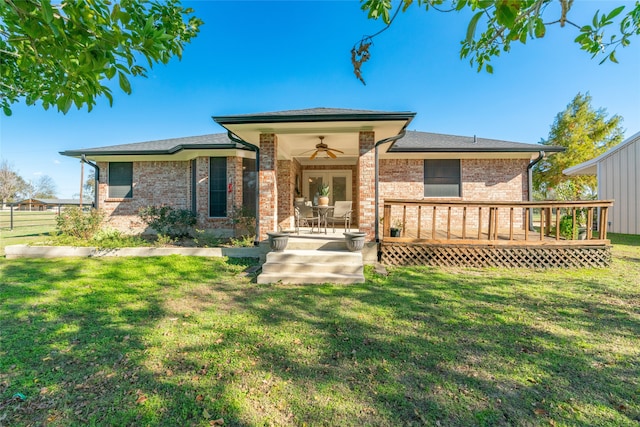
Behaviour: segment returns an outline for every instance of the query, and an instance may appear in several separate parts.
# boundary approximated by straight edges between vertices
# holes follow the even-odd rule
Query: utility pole
[[[83,201],[83,190],[84,170],[84,163],[81,159],[81,171],[80,180],[79,205],[80,209],[82,209]]]

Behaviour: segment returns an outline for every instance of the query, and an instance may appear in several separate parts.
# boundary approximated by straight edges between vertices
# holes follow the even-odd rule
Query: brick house
[[[258,240],[265,240],[267,232],[294,228],[294,197],[304,197],[312,201],[319,183],[328,183],[331,188],[331,202],[350,199],[353,203],[353,225],[366,233],[369,241],[377,240],[382,203],[387,198],[481,201],[527,201],[530,195],[530,171],[532,164],[546,152],[558,152],[561,148],[470,137],[437,134],[406,130],[416,113],[315,108],[311,109],[254,114],[212,117],[227,133],[65,151],[60,154],[84,159],[98,170],[97,207],[106,210],[111,226],[128,231],[143,231],[137,212],[143,206],[164,205],[193,210],[198,216],[197,227],[228,236],[232,231],[231,212],[239,206],[256,212]],[[524,227],[522,219],[515,218],[518,227]]]

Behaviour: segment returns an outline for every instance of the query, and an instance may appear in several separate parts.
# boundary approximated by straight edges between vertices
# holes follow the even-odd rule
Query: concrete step
[[[289,250],[323,250],[342,251],[346,250],[346,243],[342,240],[316,240],[310,239],[306,240],[302,239],[292,239],[290,238],[286,248]]]
[[[295,284],[305,284],[337,283],[344,284],[364,282],[362,253],[356,252],[317,250],[286,250],[282,252],[269,252],[266,256],[266,261],[262,267],[262,272],[257,278],[257,282],[261,284],[277,282]]]
[[[360,252],[338,251],[312,250],[287,250],[280,252],[270,252],[266,254],[266,261],[276,263],[328,263],[357,264],[362,265],[362,255]]]
[[[262,272],[275,274],[279,273],[283,274],[300,273],[308,273],[323,274],[327,273],[336,274],[363,274],[363,264],[345,263],[278,263],[268,262],[262,265]]]
[[[364,283],[365,280],[363,274],[345,274],[325,273],[321,274],[315,273],[292,273],[288,274],[276,273],[261,273],[257,278],[257,283],[260,284],[276,283],[297,284],[321,284],[328,283],[345,284]]]

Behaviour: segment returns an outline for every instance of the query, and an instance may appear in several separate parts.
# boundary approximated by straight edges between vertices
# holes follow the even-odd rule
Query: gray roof
[[[414,131],[407,131],[405,136],[392,144],[388,151],[391,153],[414,152],[537,152],[541,151],[550,152],[560,152],[566,150],[562,147],[554,146],[547,146],[539,144],[531,144],[490,139],[471,136],[460,136]]]
[[[564,151],[564,147],[550,146],[504,141],[491,139],[460,136],[413,131],[407,131],[405,136],[392,144],[388,151],[392,153],[413,152],[537,152],[541,151],[550,152],[557,152]],[[218,133],[198,136],[125,144],[85,149],[69,150],[59,153],[67,156],[78,157],[83,154],[90,155],[144,155],[173,154],[182,150],[195,149],[247,149],[243,145],[235,143],[229,139],[226,133]]]
[[[103,147],[69,150],[59,153],[66,156],[97,155],[128,155],[161,154],[173,154],[183,150],[194,149],[226,149],[231,148],[246,149],[246,147],[235,143],[229,139],[226,133],[220,133],[178,138],[116,145]]]
[[[346,121],[393,120],[412,120],[416,113],[412,112],[396,112],[332,108],[319,107],[307,109],[292,110],[223,116],[214,116],[213,119],[220,124],[266,123],[299,122],[305,122]]]

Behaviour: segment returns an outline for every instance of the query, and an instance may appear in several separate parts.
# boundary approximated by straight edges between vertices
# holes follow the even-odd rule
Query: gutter
[[[396,141],[400,139],[405,136],[406,132],[406,125],[400,133],[394,136],[377,141],[374,146],[375,162],[374,160],[375,166],[374,178],[375,188],[374,194],[375,212],[375,223],[374,227],[375,231],[375,242],[378,243],[380,242],[379,233],[379,156],[378,147],[383,144]]]
[[[259,174],[260,170],[260,151],[259,147],[244,140],[240,138],[234,134],[230,131],[228,131],[227,135],[230,140],[236,143],[247,147],[250,151],[254,151],[256,154],[256,192],[255,196],[256,200],[256,230],[255,228],[256,236],[254,242],[254,246],[259,246],[260,230],[260,223],[259,214],[260,202],[259,198],[260,184]]]
[[[528,164],[527,168],[528,186],[528,201],[533,201],[533,197],[532,170],[535,165],[545,158],[545,151],[540,150],[538,158]],[[529,222],[528,226],[530,231],[533,231],[533,220],[532,215],[529,215]]]
[[[86,164],[94,168],[95,173],[94,180],[94,208],[98,210],[99,200],[99,195],[98,190],[99,192],[100,173],[100,169],[97,164],[91,162],[87,160],[85,154],[81,154],[81,161]]]

